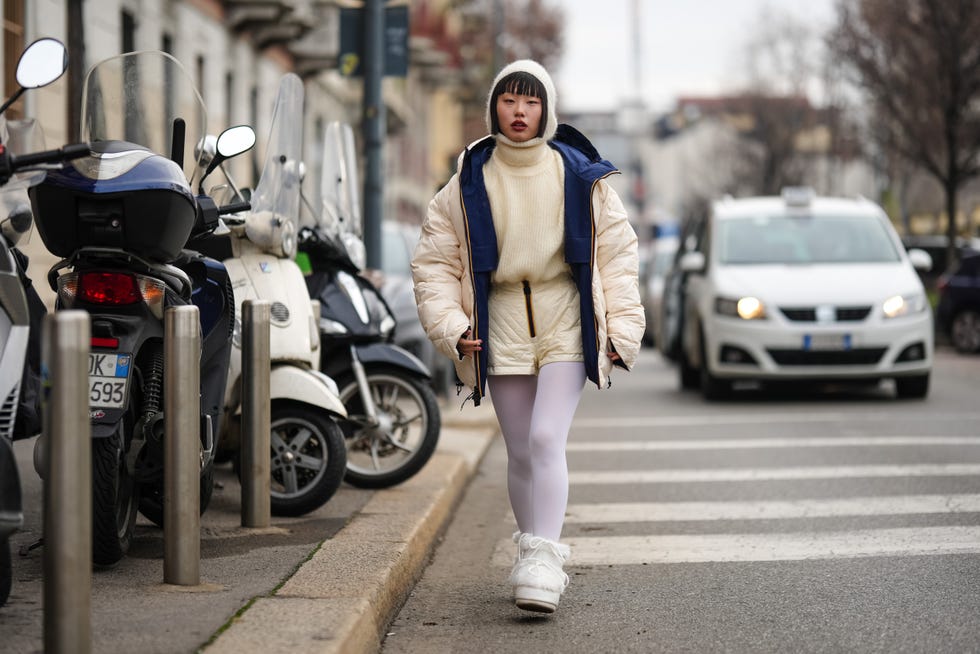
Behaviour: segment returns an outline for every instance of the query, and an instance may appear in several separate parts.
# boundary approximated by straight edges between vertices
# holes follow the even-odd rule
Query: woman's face
[[[536,137],[539,133],[542,116],[542,101],[537,97],[506,92],[498,96],[496,107],[498,123],[501,132],[510,140],[516,142],[524,142]]]

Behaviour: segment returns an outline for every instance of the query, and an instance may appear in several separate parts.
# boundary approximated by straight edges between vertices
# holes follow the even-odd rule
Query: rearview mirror
[[[214,144],[215,153],[208,164],[199,184],[199,189],[203,193],[203,181],[213,170],[226,160],[250,150],[254,145],[256,140],[254,129],[248,125],[239,125],[225,129],[217,138]],[[198,146],[209,154],[209,143],[206,139]]]
[[[252,127],[248,125],[239,125],[227,129],[221,133],[217,140],[216,147],[217,154],[226,159],[230,158],[243,153],[254,147],[256,140],[256,136]]]
[[[32,43],[22,54],[19,60],[16,71],[16,79],[18,84],[25,89],[39,88],[50,84],[62,76],[68,66],[68,54],[64,44],[54,38],[42,38]]]
[[[932,257],[924,250],[917,248],[908,249],[908,256],[910,261],[915,269],[920,272],[927,272],[931,270],[933,265]]]
[[[678,266],[680,270],[686,273],[700,273],[705,270],[706,262],[703,252],[694,251],[683,254],[679,261]]]

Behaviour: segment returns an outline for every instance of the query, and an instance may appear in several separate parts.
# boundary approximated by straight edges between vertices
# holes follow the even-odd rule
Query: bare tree
[[[807,150],[800,146],[819,124],[832,129],[837,125],[824,122],[828,117],[840,116],[838,112],[821,112],[809,100],[820,80],[821,42],[813,28],[792,14],[769,7],[764,7],[757,21],[758,26],[745,41],[743,59],[744,86],[738,96],[730,99],[731,110],[742,117],[739,130],[743,134],[740,164],[735,172],[737,185],[765,194],[778,194],[783,186],[805,184],[817,186],[811,163],[814,154],[812,145]],[[828,149],[836,141],[832,138],[822,149]]]
[[[459,0],[465,17],[461,51],[465,68],[465,82],[469,90],[461,94],[472,126],[467,131],[467,139],[476,138],[486,132],[483,123],[484,104],[489,86],[497,72],[497,68],[515,59],[532,58],[551,70],[558,62],[563,52],[564,14],[556,0]]]
[[[948,260],[951,265],[957,260],[956,238],[957,192],[964,183],[980,173],[980,6],[976,0],[839,0],[837,26],[829,41],[831,48],[867,96],[881,146],[923,168],[944,187],[947,214]]]

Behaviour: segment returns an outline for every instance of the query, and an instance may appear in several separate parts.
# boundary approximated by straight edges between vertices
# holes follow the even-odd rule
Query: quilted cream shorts
[[[542,365],[554,362],[582,362],[584,358],[581,338],[579,294],[570,276],[564,276],[545,282],[496,283],[492,288],[489,301],[488,375],[521,375],[536,374]]]

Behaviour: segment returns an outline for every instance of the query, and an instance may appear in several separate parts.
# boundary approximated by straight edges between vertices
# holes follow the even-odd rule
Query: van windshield
[[[900,261],[900,255],[884,223],[878,217],[826,215],[766,215],[723,219],[717,222],[714,246],[718,261],[723,264],[752,264],[879,263]]]

